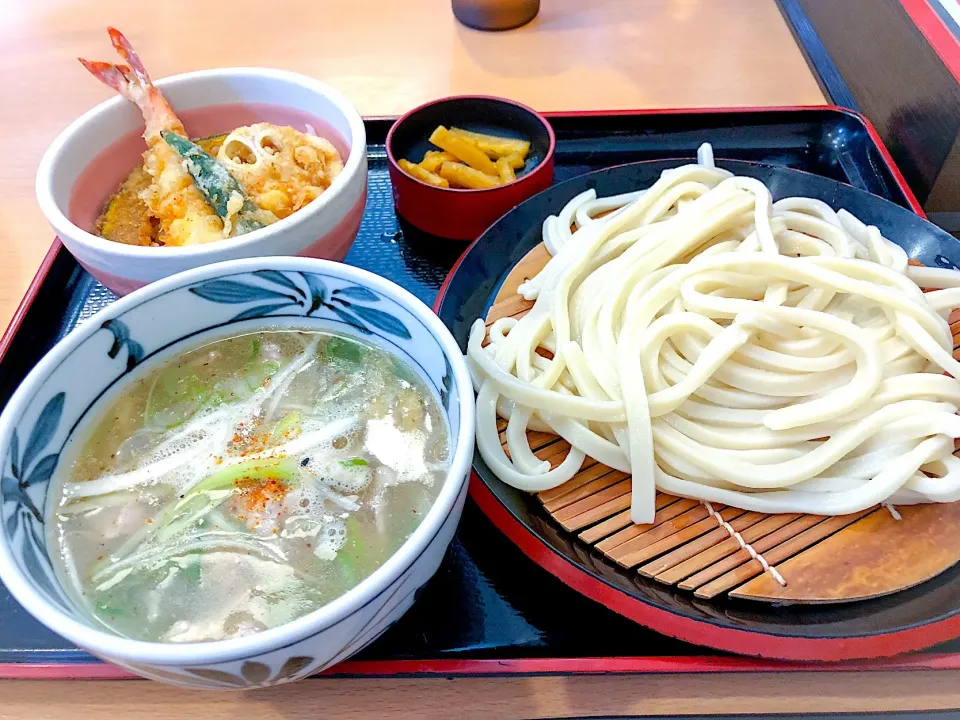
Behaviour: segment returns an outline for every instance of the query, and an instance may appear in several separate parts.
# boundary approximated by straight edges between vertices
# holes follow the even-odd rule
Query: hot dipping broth
[[[257,332],[211,342],[152,368],[104,402],[86,434],[73,440],[54,479],[50,531],[61,578],[96,620],[121,635],[143,640],[170,642],[213,641],[257,632],[301,617],[348,591],[380,566],[418,526],[443,485],[449,451],[449,429],[434,396],[408,364],[374,345],[336,334],[285,330]]]

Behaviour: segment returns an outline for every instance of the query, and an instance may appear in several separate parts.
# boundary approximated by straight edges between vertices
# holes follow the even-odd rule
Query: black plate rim
[[[714,618],[695,618],[671,608],[661,607],[612,583],[583,564],[574,561],[517,515],[488,481],[483,471],[490,472],[476,452],[469,492],[485,515],[532,560],[556,576],[573,589],[641,624],[682,640],[736,653],[791,660],[839,660],[880,657],[923,648],[960,635],[960,605],[948,611],[939,619],[927,622],[922,621],[896,628],[818,636],[735,627]],[[437,294],[434,309],[450,327],[444,313],[454,311],[446,302],[450,285],[471,253],[479,252],[485,243],[528,206],[543,203],[545,195],[610,173],[640,166],[672,166],[693,161],[688,156],[620,164],[586,173],[557,184],[522,203],[503,216],[468,247],[451,270]],[[717,158],[719,167],[730,165],[807,176],[809,183],[826,183],[841,187],[844,193],[859,194],[888,207],[891,212],[919,221],[941,239],[960,250],[960,243],[916,213],[881,197],[840,182],[802,170],[777,166],[762,162]],[[649,615],[662,613],[689,627],[684,632],[659,621],[652,622]],[[764,640],[777,642],[781,645],[772,651],[741,645],[745,641],[753,645]],[[488,306],[512,264],[498,278],[485,302]],[[624,573],[594,550],[589,549],[590,558]],[[611,607],[602,597],[611,593],[618,604]],[[544,550],[559,564],[558,568],[542,555]],[[503,519],[513,527],[504,527]],[[952,569],[956,575],[960,565]],[[584,581],[593,588],[584,587]]]

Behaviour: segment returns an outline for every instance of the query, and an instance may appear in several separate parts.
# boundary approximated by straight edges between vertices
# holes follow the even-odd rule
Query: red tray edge
[[[929,5],[937,0],[899,0],[902,7],[955,79],[960,83],[960,44],[950,28],[945,23],[935,10]]]
[[[346,661],[315,676],[335,678],[356,677],[417,677],[582,675],[615,674],[689,674],[754,672],[769,673],[907,671],[933,670],[948,671],[960,670],[960,654],[931,654],[922,657],[839,663],[802,663],[729,656],[599,657],[522,659]],[[139,677],[115,664],[94,662],[45,663],[0,663],[0,679],[121,680]]]
[[[960,670],[960,653],[928,653],[914,657],[842,662],[804,662],[769,660],[751,657],[699,656],[609,658],[544,658],[540,659],[347,661],[322,673],[319,677],[445,676],[512,675],[646,674],[821,671],[846,672],[894,670]],[[655,109],[545,112],[546,117],[630,116],[669,114],[718,114],[726,112],[772,112],[814,110],[829,110],[853,115],[863,124],[914,212],[924,217],[925,213],[896,165],[871,121],[856,111],[833,105]],[[0,679],[134,679],[136,675],[110,663],[41,662],[37,663],[0,663]],[[3,358],[58,254],[64,247],[56,237],[0,340],[0,361]],[[445,294],[450,280],[460,263],[459,259],[439,289],[434,311]],[[363,120],[389,120],[394,116],[365,116]],[[473,489],[479,484],[471,481],[471,496],[476,497]]]
[[[44,257],[35,275],[31,281],[25,294],[14,313],[6,329],[0,339],[0,361],[4,357],[13,339],[20,327],[36,295],[44,281],[52,265],[58,254],[63,247],[59,239],[55,237],[53,242]]]

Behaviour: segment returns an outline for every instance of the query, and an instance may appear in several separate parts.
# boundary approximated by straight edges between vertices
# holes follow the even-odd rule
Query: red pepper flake
[[[290,488],[284,481],[277,478],[267,478],[261,482],[258,486],[244,493],[244,499],[246,503],[246,507],[248,511],[265,511],[269,502],[281,502]]]
[[[146,523],[151,524],[153,523],[153,519],[147,519]]]

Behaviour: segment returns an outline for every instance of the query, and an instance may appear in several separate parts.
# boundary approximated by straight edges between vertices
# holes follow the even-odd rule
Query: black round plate
[[[478,453],[475,457],[471,494],[484,511],[527,555],[575,589],[646,626],[687,641],[743,654],[798,660],[837,660],[886,656],[923,648],[960,635],[960,565],[914,588],[881,598],[848,604],[811,606],[781,606],[724,598],[707,602],[695,598],[693,594],[660,584],[617,566],[554,522],[534,497],[503,484],[487,467]],[[594,172],[563,182],[519,205],[493,225],[465,253],[449,275],[436,304],[438,313],[464,349],[474,319],[484,316],[498,289],[514,265],[541,240],[541,223],[548,214],[556,214],[573,196],[593,187],[601,197],[651,186],[663,170],[692,161],[680,159],[629,164]],[[960,260],[960,242],[910,211],[878,197],[837,182],[797,170],[741,161],[718,161],[719,167],[763,181],[776,199],[798,195],[820,199],[836,209],[844,208],[869,224],[876,225],[886,237],[901,245],[909,256],[928,266],[955,268]],[[571,618],[571,622],[589,622],[589,618]]]

